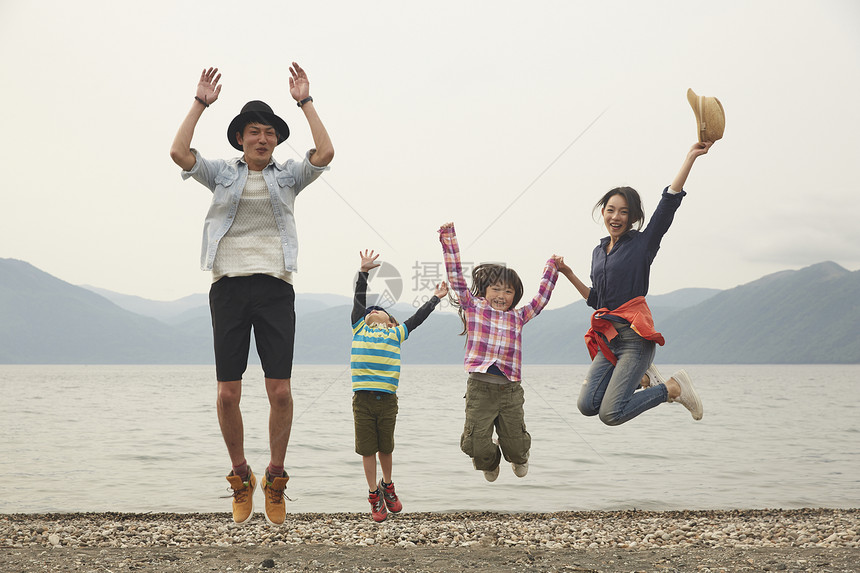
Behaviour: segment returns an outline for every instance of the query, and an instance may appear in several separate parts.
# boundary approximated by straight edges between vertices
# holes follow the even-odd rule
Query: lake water
[[[525,366],[526,421],[533,440],[529,475],[517,479],[507,464],[496,483],[488,483],[459,449],[465,381],[461,366],[406,366],[402,370],[393,475],[406,511],[494,510],[504,511],[728,509],[824,507],[860,507],[860,365],[687,366],[704,404],[704,419],[696,423],[682,406],[666,403],[617,428],[580,415],[574,403],[587,366]],[[213,366],[34,366],[0,365],[0,477],[0,513],[71,512],[229,512],[230,499],[224,499],[229,462],[216,420]],[[347,366],[296,366],[293,372],[295,419],[288,456],[290,512],[365,512],[368,508],[361,459],[353,450],[350,379]],[[259,366],[251,366],[246,374],[242,397],[247,458],[259,476],[268,461],[267,426],[268,407]],[[672,373],[672,366],[660,366],[664,376]]]

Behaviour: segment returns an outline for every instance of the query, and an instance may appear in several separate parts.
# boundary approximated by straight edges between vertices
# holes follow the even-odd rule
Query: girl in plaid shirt
[[[515,271],[502,265],[486,264],[475,267],[472,273],[472,288],[468,287],[464,277],[453,223],[445,223],[439,230],[450,288],[457,304],[467,338],[464,366],[468,374],[466,397],[466,418],[461,441],[461,450],[471,457],[476,470],[481,470],[488,481],[495,481],[498,476],[501,457],[511,463],[516,476],[523,477],[527,474],[531,439],[524,422],[524,395],[521,383],[521,338],[523,326],[539,314],[549,301],[558,276],[558,262],[561,258],[554,255],[547,261],[537,295],[526,305],[515,309],[523,294],[522,282]],[[499,440],[493,441],[494,428]]]

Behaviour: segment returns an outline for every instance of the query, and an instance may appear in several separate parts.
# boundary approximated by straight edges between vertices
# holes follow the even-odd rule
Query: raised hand
[[[698,157],[707,153],[714,142],[698,142],[693,144],[688,154],[694,157]]]
[[[564,261],[564,257],[556,255],[554,255],[550,258],[555,262],[558,272],[567,278],[574,286],[584,299],[588,300],[591,289],[581,281]]]
[[[454,225],[454,223],[452,222],[448,222],[441,225],[439,230],[440,232],[449,229],[453,229]]]
[[[308,97],[309,95],[309,82],[306,72],[295,62],[293,62],[289,69],[291,76],[289,79],[290,93],[294,100],[298,102]]]
[[[443,281],[442,283],[437,284],[434,291],[434,295],[441,300],[443,298],[447,295],[448,291],[448,287],[447,283]]]
[[[363,254],[360,250],[359,253],[361,260],[361,264],[360,268],[361,272],[368,272],[374,268],[381,266],[381,263],[375,263],[376,259],[381,255],[375,254],[373,250],[365,250]]]
[[[670,185],[670,189],[676,192],[682,191],[685,183],[690,173],[695,160],[699,157],[707,153],[714,142],[697,142],[692,145],[686,156],[682,165],[674,179]]]
[[[218,68],[214,68],[210,67],[208,70],[204,69],[200,77],[197,87],[196,96],[206,104],[204,105],[210,105],[216,101],[220,93],[221,87],[219,83],[221,76],[218,72]]]

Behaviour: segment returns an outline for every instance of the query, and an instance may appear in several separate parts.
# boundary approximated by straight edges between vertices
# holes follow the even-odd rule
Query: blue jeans
[[[668,393],[665,384],[637,391],[642,378],[655,356],[656,344],[639,336],[629,325],[618,323],[616,327],[618,334],[608,345],[617,358],[617,363],[614,367],[611,362],[600,353],[595,356],[580,393],[577,405],[581,413],[587,416],[599,415],[600,420],[610,426],[619,425],[628,421],[645,411],[667,401]]]

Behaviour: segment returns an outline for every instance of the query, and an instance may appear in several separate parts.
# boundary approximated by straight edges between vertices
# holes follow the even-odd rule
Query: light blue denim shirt
[[[232,225],[249,172],[248,164],[240,157],[227,160],[207,160],[195,149],[191,149],[196,159],[194,167],[181,173],[183,181],[191,177],[211,190],[213,194],[212,202],[204,223],[201,257],[201,270],[212,270],[219,242]],[[301,163],[290,159],[281,164],[273,160],[263,169],[263,176],[268,188],[275,219],[280,233],[286,272],[297,272],[298,241],[294,215],[294,202],[298,193],[327,170],[328,166],[318,167],[310,163],[309,157],[314,150],[309,150]]]

